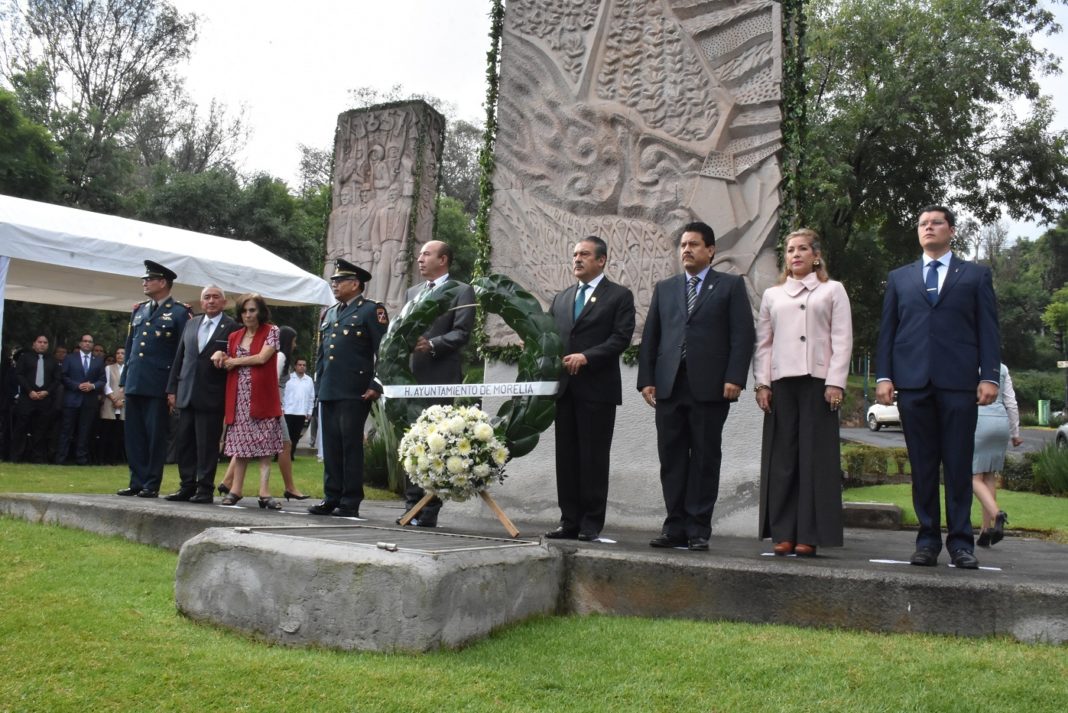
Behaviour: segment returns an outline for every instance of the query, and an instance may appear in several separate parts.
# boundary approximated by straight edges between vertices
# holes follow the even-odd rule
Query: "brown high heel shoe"
[[[795,554],[800,557],[811,557],[816,555],[816,546],[806,544],[798,543],[794,549]]]
[[[782,541],[775,544],[773,549],[775,556],[785,556],[794,553],[795,550],[794,543],[790,541]]]

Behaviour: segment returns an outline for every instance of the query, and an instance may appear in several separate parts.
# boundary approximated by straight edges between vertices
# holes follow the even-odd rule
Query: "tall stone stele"
[[[502,36],[494,199],[490,221],[493,270],[512,276],[545,305],[571,282],[572,246],[587,234],[603,237],[610,249],[606,276],[634,290],[637,312],[636,343],[640,338],[655,283],[681,271],[675,244],[681,226],[698,219],[712,225],[718,239],[713,268],[744,277],[753,306],[777,275],[775,250],[780,186],[782,33],[781,5],[771,0],[508,0]],[[613,446],[607,529],[622,522],[657,530],[664,515],[653,412],[637,395],[635,369],[624,368],[624,404],[618,413]],[[755,533],[761,415],[747,389],[726,423],[720,498],[713,523],[716,532]],[[509,465],[510,478],[494,496],[518,516],[557,518],[551,428],[533,453]],[[514,344],[515,338],[498,319],[489,321],[491,344]],[[486,380],[506,380],[509,374],[491,367]]]
[[[424,101],[409,101],[347,111],[338,116],[334,151],[333,198],[327,241],[327,261],[341,257],[369,270],[373,276],[366,292],[368,297],[384,303],[391,314],[397,313],[403,305],[405,291],[412,283],[415,260],[421,245],[432,239],[436,195],[445,124],[445,118]]]

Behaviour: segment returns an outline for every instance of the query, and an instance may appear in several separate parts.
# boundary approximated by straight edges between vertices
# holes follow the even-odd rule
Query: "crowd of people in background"
[[[96,344],[91,334],[82,334],[73,349],[58,344],[54,349],[48,335],[40,334],[28,348],[18,347],[9,354],[4,365],[2,382],[3,420],[0,424],[0,457],[13,462],[66,465],[117,465],[125,462],[123,426],[125,401],[123,390],[117,383],[126,353],[122,347],[109,351],[104,345]]]

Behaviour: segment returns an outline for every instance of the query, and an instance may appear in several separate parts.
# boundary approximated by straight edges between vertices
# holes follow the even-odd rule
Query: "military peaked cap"
[[[330,279],[335,280],[351,278],[357,278],[363,283],[370,281],[372,277],[371,273],[364,269],[354,265],[346,260],[340,259],[334,260],[334,273]]]

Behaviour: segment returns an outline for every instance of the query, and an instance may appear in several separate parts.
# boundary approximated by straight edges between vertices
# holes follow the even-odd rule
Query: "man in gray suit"
[[[463,374],[461,354],[470,337],[475,321],[475,294],[471,286],[451,278],[449,273],[453,256],[452,247],[441,241],[430,241],[423,246],[418,257],[418,269],[425,282],[414,285],[406,292],[406,300],[410,302],[450,282],[462,285],[449,310],[437,318],[418,340],[411,357],[411,369],[419,385],[462,383]],[[442,501],[435,496],[420,512],[411,524],[424,527],[436,527]],[[422,488],[408,482],[405,492],[406,510],[410,510],[425,494]],[[434,403],[452,404],[450,399],[442,401],[425,401],[428,406]]]
[[[225,294],[220,287],[211,284],[201,291],[201,307],[204,313],[187,321],[180,341],[167,385],[167,401],[171,409],[178,409],[178,421],[175,437],[178,467],[181,480],[179,489],[165,498],[169,501],[184,501],[207,504],[213,503],[214,481],[219,458],[219,443],[224,417],[226,370],[215,368],[210,358],[215,351],[226,351],[229,336],[238,326],[234,319],[223,313],[226,302]]]
[[[711,517],[718,494],[721,457],[721,434],[731,403],[737,400],[746,383],[755,341],[753,317],[743,277],[713,270],[710,266],[716,249],[713,228],[700,221],[684,225],[677,245],[684,272],[656,284],[640,344],[637,386],[646,402],[654,407],[661,481],[667,514],[660,535],[649,542],[652,547],[686,547],[694,551],[707,551]]]

